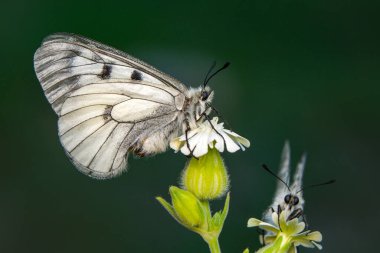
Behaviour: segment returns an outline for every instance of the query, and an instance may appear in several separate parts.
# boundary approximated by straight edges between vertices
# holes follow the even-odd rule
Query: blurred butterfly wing
[[[35,52],[35,70],[48,100],[59,117],[58,123],[60,140],[67,154],[78,169],[84,173],[96,178],[109,178],[120,174],[126,167],[127,152],[148,133],[152,133],[170,124],[175,124],[178,114],[175,104],[176,97],[184,96],[185,88],[181,83],[146,64],[122,52],[99,43],[76,35],[62,34],[56,34],[45,39],[41,47]]]
[[[305,153],[304,153],[301,158],[298,164],[293,178],[293,182],[291,186],[290,187],[292,192],[295,193],[296,193],[300,200],[300,205],[302,208],[304,204],[304,200],[302,196],[303,195],[301,189],[302,189],[302,185],[304,170],[305,169],[306,157],[307,157]]]
[[[284,145],[281,157],[281,159],[279,167],[278,177],[282,179],[287,185],[289,185],[290,175],[290,157],[291,153],[290,149],[290,145],[288,141],[286,141]],[[275,194],[274,201],[278,198],[280,197],[282,202],[283,200],[283,196],[289,191],[286,185],[282,182],[278,180]]]
[[[286,141],[283,148],[279,167],[279,171],[277,175],[280,178],[289,185],[290,171],[290,146],[288,141]],[[277,210],[277,206],[283,202],[284,201],[284,197],[289,191],[286,185],[282,182],[278,180],[278,181],[274,197],[272,203],[267,211],[265,211],[263,216],[265,221],[270,221],[272,220],[271,215],[272,213],[271,208],[273,208],[276,212]]]

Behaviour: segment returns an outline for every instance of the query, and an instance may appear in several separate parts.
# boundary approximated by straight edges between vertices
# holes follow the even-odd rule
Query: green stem
[[[207,217],[207,221],[208,220],[210,221],[212,217],[211,213],[210,204],[209,206],[209,201],[205,200],[200,202],[202,203],[202,204],[206,212]]]
[[[216,237],[214,237],[207,241],[207,242],[209,246],[210,252],[213,253],[221,253],[220,247],[219,245],[218,238]]]
[[[203,235],[204,240],[206,241],[209,247],[211,253],[221,253],[218,238],[219,233],[208,233],[205,235]],[[201,202],[206,212],[208,222],[209,221],[211,221],[212,217],[209,201],[206,200]],[[210,222],[208,225],[210,226]]]

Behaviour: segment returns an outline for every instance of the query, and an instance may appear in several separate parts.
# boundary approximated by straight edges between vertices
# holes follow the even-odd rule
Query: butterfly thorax
[[[182,111],[183,111],[185,118],[188,122],[191,129],[196,128],[199,123],[203,122],[211,111],[210,105],[213,99],[214,93],[209,87],[201,87],[195,88],[190,88],[187,92],[186,97]]]

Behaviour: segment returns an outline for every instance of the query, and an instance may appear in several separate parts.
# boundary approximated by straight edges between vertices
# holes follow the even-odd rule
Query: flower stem
[[[202,204],[206,212],[207,218],[209,220],[211,220],[212,217],[211,212],[209,201],[205,200],[200,202],[202,203]]]
[[[216,237],[214,237],[207,241],[207,242],[209,246],[210,252],[213,253],[221,253],[220,247],[219,245],[218,238]]]
[[[209,247],[211,253],[221,253],[221,252],[218,239],[219,235],[219,232],[215,233],[216,232],[210,232],[212,233],[207,233],[204,235],[203,236],[204,239],[207,243]],[[201,202],[206,212],[207,218],[210,222],[212,218],[212,216],[209,201],[205,200]]]

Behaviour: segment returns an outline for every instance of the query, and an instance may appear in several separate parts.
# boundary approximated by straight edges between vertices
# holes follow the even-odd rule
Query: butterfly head
[[[199,101],[206,103],[210,103],[212,101],[213,95],[213,91],[207,85],[210,80],[218,73],[229,66],[231,64],[228,62],[226,63],[220,68],[213,73],[212,72],[216,64],[215,62],[214,62],[205,77],[203,84],[200,89],[199,97]]]
[[[210,94],[206,90],[202,90],[201,95],[200,93],[200,98],[202,101],[206,101],[208,98]]]
[[[289,210],[294,210],[300,208],[302,208],[304,204],[304,200],[302,196],[302,190],[299,190],[299,184],[300,184],[297,180],[291,185],[289,185],[288,175],[283,178],[280,172],[278,176],[272,171],[269,169],[267,165],[263,164],[262,167],[268,172],[272,175],[279,180],[279,183],[273,206],[277,206],[278,205],[280,206],[282,210],[288,209]],[[288,172],[288,169],[285,171]]]
[[[286,194],[283,201],[284,201],[284,205],[288,207],[289,210],[293,208],[294,207],[298,207],[299,204],[301,204],[302,197],[301,196],[297,196],[297,194],[287,193],[289,194]]]
[[[206,87],[202,87],[202,88],[199,93],[198,98],[199,96],[199,101],[205,103],[211,103],[213,98],[214,93],[213,90],[209,89],[211,88],[207,86]]]

